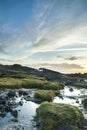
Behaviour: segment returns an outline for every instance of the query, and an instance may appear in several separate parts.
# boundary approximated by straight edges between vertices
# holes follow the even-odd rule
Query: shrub
[[[44,102],[44,104],[43,102],[39,108],[38,107],[36,111],[37,115],[37,120],[41,121],[41,124],[42,128],[40,129],[47,130],[55,130],[59,128],[59,126],[63,127],[64,125],[65,127],[68,126],[72,127],[73,126],[75,128],[84,130],[83,129],[83,124],[84,118],[82,112],[76,107],[71,105],[58,103],[52,103]]]
[[[75,83],[74,86],[81,88],[87,88],[87,83]]]
[[[59,90],[55,91],[57,90],[54,91],[55,95],[56,96],[60,96],[61,95]]]
[[[29,75],[23,76],[22,74],[21,78],[17,77],[19,78],[15,77],[17,78],[13,77],[8,77],[0,78],[0,86],[8,88],[14,88],[12,89],[17,88],[23,88],[21,87],[28,88],[35,88],[47,90],[52,90],[50,89],[54,90],[58,90],[64,88],[64,85],[60,83],[56,82],[49,82],[43,78],[38,77],[34,76],[30,75],[32,76],[27,76]]]
[[[82,102],[83,106],[87,108],[87,97],[83,99]]]
[[[57,82],[46,82],[43,87],[43,89],[47,89],[48,90],[52,89],[53,90],[57,90],[64,89],[64,84]]]
[[[50,102],[54,100],[53,99],[55,95],[53,91],[51,90],[37,90],[35,93],[34,97],[42,101],[46,101]]]

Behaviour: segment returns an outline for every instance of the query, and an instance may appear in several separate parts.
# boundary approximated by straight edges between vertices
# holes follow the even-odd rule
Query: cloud
[[[40,64],[32,64],[32,66],[36,66],[38,68],[45,68],[53,70],[58,71],[65,73],[67,73],[70,72],[68,73],[72,72],[70,73],[75,72],[85,72],[86,70],[83,66],[76,64],[60,63],[62,64],[50,63],[44,63]]]
[[[10,59],[0,58],[0,61],[3,62],[10,62],[8,63],[13,62],[16,61],[11,59]]]
[[[60,56],[59,55],[56,57],[60,58],[64,60],[65,59],[66,60],[75,61],[73,60],[78,60],[85,59],[85,57],[81,56],[70,56],[72,57],[68,56],[70,57]]]
[[[66,63],[58,64],[52,64],[44,63],[46,64],[42,64],[40,65],[47,66],[51,66],[56,67],[62,69],[60,68],[66,69],[64,68],[69,69],[83,69],[85,68],[81,66],[76,64],[70,64]]]
[[[29,3],[28,4],[30,8],[23,8],[23,10],[27,14],[22,14],[23,12],[21,14],[21,22],[18,18],[20,14],[21,13],[15,14],[15,10],[16,4],[12,6],[12,11],[14,12],[9,15],[5,16],[9,11],[7,7],[8,12],[4,14],[3,11],[0,11],[4,17],[6,16],[6,18],[2,23],[0,20],[0,56],[1,56],[6,59],[7,58],[9,63],[14,62],[22,63],[22,64],[26,62],[27,65],[30,61],[30,63],[38,62],[41,57],[44,64],[48,59],[48,63],[61,63],[59,64],[60,68],[59,69],[62,70],[61,67],[64,69],[66,70],[63,66],[66,66],[67,70],[71,70],[69,68],[69,67],[68,62],[72,63],[75,61],[82,65],[82,67],[84,63],[86,67],[87,62],[85,57],[87,57],[87,10],[86,6],[87,4],[86,0],[73,0],[71,3],[71,0],[63,0],[65,1],[57,0],[43,0],[45,1],[39,0],[35,0],[32,2],[32,6],[31,7],[31,2]],[[62,64],[66,59],[67,65],[62,65]],[[26,7],[26,2],[23,2],[23,7]],[[83,58],[85,60],[82,64],[80,60]],[[19,7],[19,5],[18,4],[17,9],[17,10],[22,11]],[[58,54],[59,56],[60,54],[59,60],[56,58]],[[15,15],[15,21],[14,19],[13,14]],[[83,69],[79,66],[78,67],[79,69]],[[34,57],[35,54],[38,57]],[[5,62],[4,59],[1,61]],[[9,17],[8,16],[12,16],[8,19]],[[57,67],[58,68],[56,64],[56,66],[53,68]],[[10,12],[11,12],[11,8],[10,8]],[[73,67],[75,66],[73,63]],[[9,6],[9,1],[8,4]],[[20,6],[21,8],[21,3]],[[38,55],[36,54],[39,53]],[[53,57],[51,58],[48,57]],[[76,69],[78,68],[73,68]]]
[[[70,60],[74,60],[83,59],[85,57],[81,57],[71,56],[73,57],[66,58],[64,59]]]

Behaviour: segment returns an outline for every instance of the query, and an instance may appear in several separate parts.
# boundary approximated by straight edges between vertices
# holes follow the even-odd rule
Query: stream
[[[15,100],[16,104],[17,103],[21,101],[24,103],[21,105],[16,106],[18,107],[13,108],[13,109],[18,111],[18,121],[15,121],[14,118],[10,112],[6,113],[7,114],[3,117],[0,116],[0,130],[38,130],[37,126],[36,128],[34,122],[32,121],[34,116],[36,115],[36,108],[40,107],[38,106],[40,105],[36,103],[31,101],[27,101],[22,97],[24,96],[19,97],[18,95]],[[67,86],[62,90],[61,91],[62,98],[60,97],[55,97],[53,101],[53,102],[60,103],[65,103],[77,106],[77,108],[78,106],[80,110],[81,109],[84,115],[85,119],[87,119],[87,110],[83,108],[83,106],[81,102],[83,98],[87,96],[87,89],[78,89],[72,86],[68,86],[67,88]],[[33,97],[33,96],[35,92],[35,90],[30,90],[22,89],[28,92],[31,97]],[[4,95],[8,92],[3,92],[0,96],[3,96],[4,93]],[[18,90],[16,90],[14,91],[18,92]],[[74,89],[71,89],[72,88]]]

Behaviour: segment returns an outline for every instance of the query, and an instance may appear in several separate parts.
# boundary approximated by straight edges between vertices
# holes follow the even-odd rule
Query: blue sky
[[[18,63],[32,67],[38,68],[43,67],[47,68],[66,73],[85,72],[87,72],[87,0],[0,0],[0,64],[13,64]]]

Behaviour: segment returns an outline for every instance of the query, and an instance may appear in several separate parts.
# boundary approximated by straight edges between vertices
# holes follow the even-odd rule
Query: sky
[[[0,64],[20,64],[26,66],[37,68],[46,68],[54,70],[59,72],[66,73],[79,73],[77,72],[83,73],[87,72],[87,0],[0,0]]]

